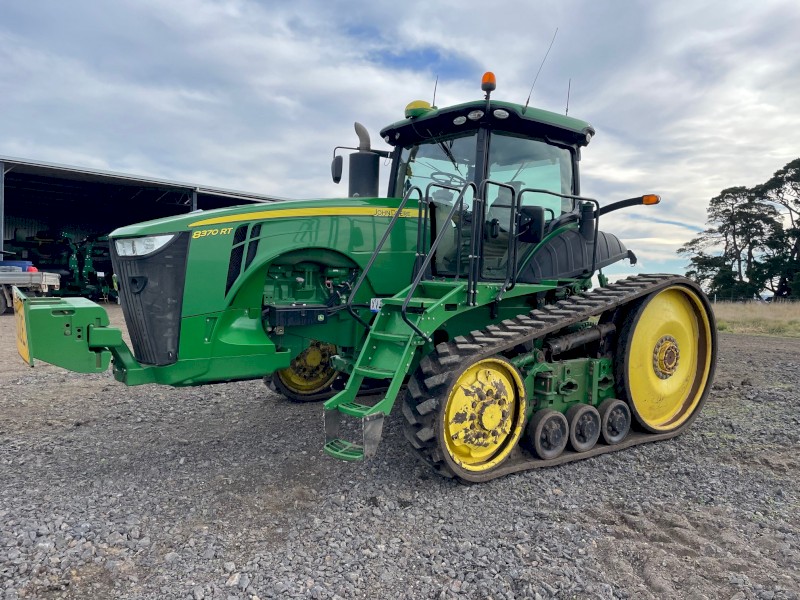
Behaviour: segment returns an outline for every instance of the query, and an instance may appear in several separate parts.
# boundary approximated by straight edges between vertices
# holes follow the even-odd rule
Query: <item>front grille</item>
[[[175,363],[178,358],[178,348],[189,239],[189,232],[181,232],[164,247],[152,254],[141,257],[119,257],[112,241],[111,247],[113,267],[118,279],[120,300],[136,359],[143,364],[163,366]]]

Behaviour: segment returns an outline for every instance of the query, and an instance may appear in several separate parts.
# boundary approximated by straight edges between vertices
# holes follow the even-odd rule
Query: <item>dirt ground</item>
[[[31,370],[16,356],[13,315],[0,316],[0,598],[48,597],[205,598],[327,597],[616,598],[800,598],[800,339],[720,334],[717,376],[711,397],[690,431],[678,438],[560,467],[511,476],[484,485],[462,486],[431,475],[409,452],[398,418],[389,419],[378,459],[366,464],[343,464],[321,454],[321,406],[286,403],[256,381],[178,390],[153,386],[125,388],[109,375],[77,375],[43,363]],[[121,310],[111,305],[112,322],[121,325]]]

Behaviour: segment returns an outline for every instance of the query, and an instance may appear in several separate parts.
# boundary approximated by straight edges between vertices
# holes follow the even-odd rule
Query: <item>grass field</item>
[[[761,334],[789,337],[800,337],[800,302],[761,303],[757,302],[718,302],[713,305],[719,331],[734,333]]]

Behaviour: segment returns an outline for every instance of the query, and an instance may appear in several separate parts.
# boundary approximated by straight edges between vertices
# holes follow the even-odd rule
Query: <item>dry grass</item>
[[[733,333],[760,334],[773,335],[787,337],[800,337],[800,302],[763,303],[759,302],[719,302],[713,305],[718,330]]]

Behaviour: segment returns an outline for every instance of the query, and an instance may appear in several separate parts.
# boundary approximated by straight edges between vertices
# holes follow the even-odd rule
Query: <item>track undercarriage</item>
[[[643,275],[565,300],[438,345],[433,352],[424,358],[409,381],[403,408],[406,436],[419,455],[440,474],[478,483],[528,469],[553,466],[679,435],[692,423],[710,391],[715,361],[714,318],[700,289],[688,279],[672,275]],[[581,345],[597,355],[605,353],[613,364],[613,384],[605,398],[588,395],[563,412],[551,408],[546,394],[537,393],[535,368],[558,346],[595,337],[596,342]],[[630,373],[640,369],[653,372],[642,385]],[[595,322],[576,334],[562,334],[572,326]],[[632,349],[640,353],[642,344],[651,348],[652,356],[631,356]],[[599,414],[614,400],[617,414]],[[657,321],[645,312],[654,301]],[[667,313],[677,299],[676,316]]]

